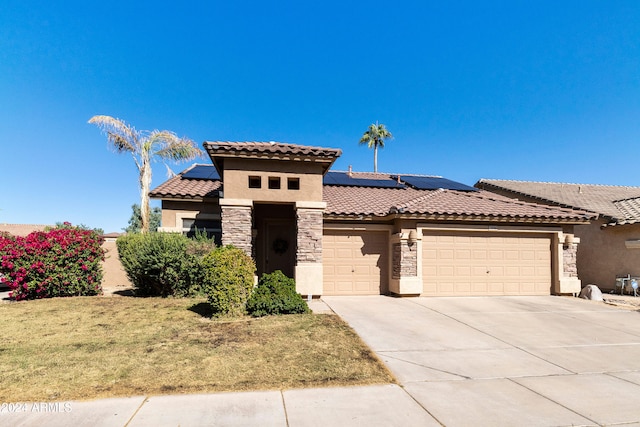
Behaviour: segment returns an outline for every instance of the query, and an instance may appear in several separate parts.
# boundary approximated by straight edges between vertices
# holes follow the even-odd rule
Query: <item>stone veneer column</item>
[[[303,295],[322,295],[323,287],[322,241],[323,231],[323,213],[326,206],[325,202],[296,202],[296,209],[297,233],[297,244],[295,274],[296,288],[297,292]]]
[[[252,201],[241,199],[220,199],[221,213],[222,245],[232,245],[245,251],[249,256],[253,256],[252,249]]]
[[[395,279],[399,279],[402,277],[412,277],[417,276],[417,248],[415,243],[410,245],[407,240],[400,240],[400,243],[393,243],[393,253],[392,260],[393,266],[392,277]]]
[[[563,269],[565,277],[578,277],[577,270],[577,244],[573,243],[563,245]]]
[[[418,295],[422,293],[422,279],[418,275],[418,254],[419,248],[422,244],[420,234],[417,230],[405,230],[392,236],[391,240],[392,250],[392,278],[390,284],[390,291],[397,295]]]
[[[557,250],[556,257],[559,268],[557,268],[558,280],[555,290],[555,294],[578,294],[581,290],[581,282],[578,277],[577,266],[577,249],[580,239],[569,233],[558,233],[556,238],[557,246]]]

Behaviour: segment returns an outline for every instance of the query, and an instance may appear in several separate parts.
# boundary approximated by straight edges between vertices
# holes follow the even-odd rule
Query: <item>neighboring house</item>
[[[150,191],[151,197],[162,200],[162,231],[192,232],[196,229],[204,229],[221,243],[236,245],[255,259],[259,274],[280,270],[296,280],[297,291],[304,296],[385,294],[438,296],[453,295],[532,295],[565,294],[579,292],[581,284],[576,275],[575,256],[576,247],[572,240],[574,226],[588,223],[596,215],[575,210],[516,201],[439,177],[328,171],[342,151],[336,149],[277,143],[245,142],[205,142],[204,146],[214,165],[194,165]]]
[[[616,276],[630,275],[640,277],[640,187],[517,181],[505,180],[482,179],[476,183],[476,187],[519,200],[592,212],[599,217],[590,224],[576,225],[574,229],[576,238],[580,239],[577,255],[578,276],[584,284],[596,284],[602,289],[614,289]]]
[[[44,231],[48,227],[55,227],[52,225],[47,225],[25,224],[5,224],[0,223],[0,233],[5,232],[15,236],[19,236],[24,237],[35,231]]]

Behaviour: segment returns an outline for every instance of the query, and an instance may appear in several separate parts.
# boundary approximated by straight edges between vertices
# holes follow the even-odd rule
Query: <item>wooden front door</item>
[[[264,272],[270,273],[280,269],[287,277],[294,278],[294,271],[296,252],[296,235],[295,224],[289,220],[271,220],[267,219],[265,222],[266,230],[266,237],[264,241],[265,247],[265,265]]]

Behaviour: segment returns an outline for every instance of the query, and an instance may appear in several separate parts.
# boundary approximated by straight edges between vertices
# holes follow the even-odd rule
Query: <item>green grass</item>
[[[395,382],[392,375],[346,324],[335,315],[296,315],[233,319],[210,319],[206,315],[204,300],[112,297],[75,297],[0,304],[0,385],[0,402],[84,399],[119,396],[276,389],[383,383]]]

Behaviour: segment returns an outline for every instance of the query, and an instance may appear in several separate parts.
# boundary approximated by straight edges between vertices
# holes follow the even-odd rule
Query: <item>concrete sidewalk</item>
[[[32,427],[49,426],[57,427],[80,426],[94,427],[191,426],[262,426],[296,427],[319,426],[440,426],[409,394],[397,385],[380,385],[378,386],[288,390],[284,391],[261,391],[253,392],[118,398],[79,402],[58,402],[58,404],[32,403],[20,407],[20,412],[8,412],[6,407],[0,414],[0,425]]]

